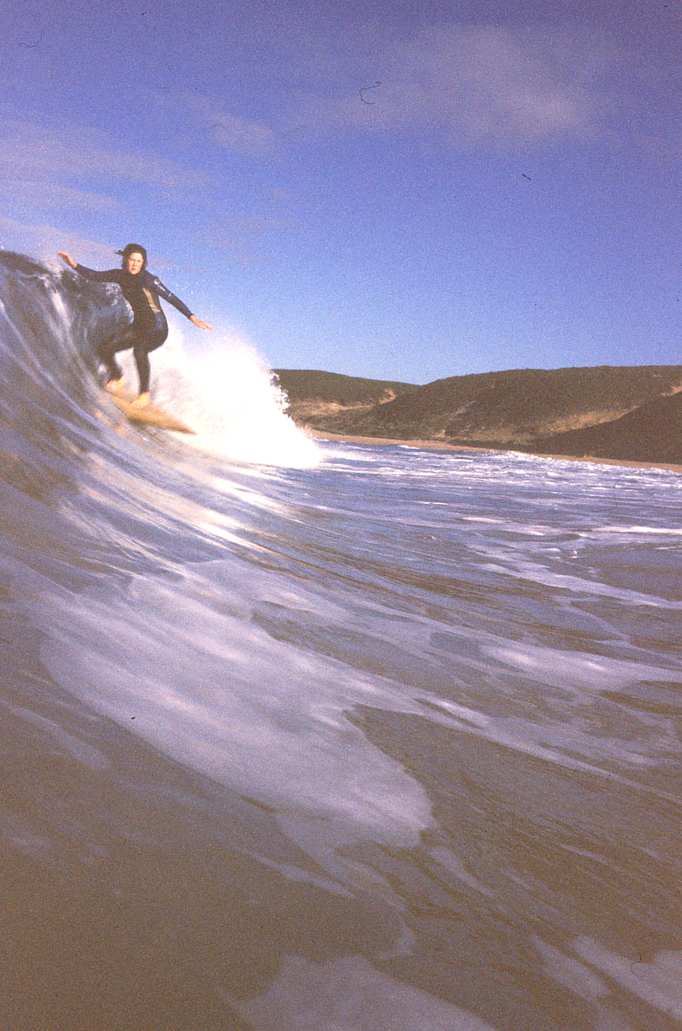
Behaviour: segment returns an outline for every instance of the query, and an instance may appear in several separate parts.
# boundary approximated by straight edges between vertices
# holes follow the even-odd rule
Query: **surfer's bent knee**
[[[164,330],[140,335],[134,343],[134,349],[148,354],[163,345],[167,338],[167,330]]]

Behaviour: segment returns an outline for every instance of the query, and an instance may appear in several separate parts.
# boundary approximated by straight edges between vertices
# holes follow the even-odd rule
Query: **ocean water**
[[[472,1031],[674,1029],[682,1023],[681,782],[682,478],[676,473],[481,452],[450,452],[312,441],[293,425],[262,358],[234,337],[222,336],[197,353],[177,333],[152,359],[156,393],[199,430],[194,439],[133,427],[98,388],[92,346],[126,314],[116,292],[5,253],[0,262],[0,521],[1,756],[0,1029],[6,1031]]]

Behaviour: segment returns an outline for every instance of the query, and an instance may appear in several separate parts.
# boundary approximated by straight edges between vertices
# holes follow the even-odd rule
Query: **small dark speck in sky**
[[[532,181],[531,177],[524,173],[521,173],[522,177],[528,181],[530,182]]]
[[[363,88],[359,91],[360,98],[363,103],[370,105],[374,104],[375,102],[371,100],[367,100],[363,94],[369,90],[376,89],[382,85],[381,81],[376,81],[374,84]]]

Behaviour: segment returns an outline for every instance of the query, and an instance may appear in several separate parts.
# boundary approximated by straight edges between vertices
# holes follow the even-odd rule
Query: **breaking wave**
[[[680,1020],[680,722],[681,478],[672,473],[499,454],[314,443],[293,425],[265,363],[249,345],[228,335],[186,341],[177,329],[152,359],[155,397],[198,430],[194,439],[130,425],[99,388],[93,347],[128,315],[116,292],[5,252],[0,261],[0,738],[3,760],[0,836],[4,883],[0,1027],[21,1031],[43,1028],[199,1031],[516,1031],[520,1028],[673,1028]]]

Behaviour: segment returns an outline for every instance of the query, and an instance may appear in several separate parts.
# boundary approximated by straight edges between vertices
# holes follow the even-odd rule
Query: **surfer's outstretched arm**
[[[137,252],[142,248],[136,248],[128,256],[128,271],[121,268],[99,271],[91,269],[79,263],[66,251],[57,252],[64,262],[85,278],[96,281],[118,283],[123,289],[124,295],[132,307],[136,318],[140,315],[140,305],[146,314],[149,307],[158,313],[158,301],[154,302],[154,294],[158,295],[176,308],[198,328],[211,331],[212,326],[192,313],[190,309],[155,276],[142,267],[147,256]],[[139,278],[141,291],[137,291],[135,284]],[[137,258],[137,267],[130,267],[133,260]]]
[[[64,251],[59,251],[58,254],[64,261],[69,266],[85,278],[95,281],[121,283],[121,269],[112,269],[100,271],[91,269],[75,261],[71,255]]]
[[[205,330],[211,330],[213,329],[212,325],[199,318],[195,315],[192,315],[190,321],[198,328]]]
[[[213,329],[210,325],[191,312],[189,308],[156,277],[153,278],[153,287],[157,294],[173,306],[190,320],[193,324],[199,328],[207,330]]]

